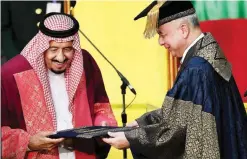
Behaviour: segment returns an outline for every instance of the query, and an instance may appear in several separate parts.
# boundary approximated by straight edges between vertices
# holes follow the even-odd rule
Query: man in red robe
[[[78,32],[79,24],[75,18],[69,15],[61,13],[48,13],[40,23],[40,30],[21,52],[21,54],[16,56],[2,66],[1,83],[1,116],[2,123],[1,127],[2,135],[2,158],[15,158],[19,159],[26,158],[50,158],[70,159],[79,158],[88,159],[101,158],[102,154],[102,149],[106,150],[106,156],[109,150],[94,140],[82,140],[76,139],[73,150],[66,149],[67,140],[62,138],[56,139],[51,139],[47,137],[56,131],[84,126],[92,126],[101,125],[116,126],[117,124],[108,99],[105,89],[100,70],[92,56],[85,50],[81,49]]]

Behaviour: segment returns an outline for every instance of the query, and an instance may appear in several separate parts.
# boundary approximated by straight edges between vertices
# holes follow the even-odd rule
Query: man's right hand
[[[36,134],[33,136],[31,136],[29,141],[28,148],[32,151],[33,151],[50,150],[57,146],[58,146],[58,144],[62,142],[65,139],[63,138],[55,139],[51,139],[46,136],[48,136],[53,134],[53,132],[51,132],[45,131],[47,132],[40,132]]]
[[[135,120],[131,122],[126,124],[127,127],[139,127],[139,126],[136,120]]]

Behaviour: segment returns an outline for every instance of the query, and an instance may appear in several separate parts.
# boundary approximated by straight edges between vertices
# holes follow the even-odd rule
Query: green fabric
[[[193,4],[195,8],[200,21],[214,20],[225,19],[232,19],[247,18],[247,1],[239,1],[241,0],[233,1],[219,1],[215,0],[217,1],[192,1]]]

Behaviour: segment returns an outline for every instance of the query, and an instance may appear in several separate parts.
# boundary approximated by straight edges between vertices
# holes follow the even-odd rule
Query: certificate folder
[[[108,132],[114,132],[129,131],[134,129],[136,128],[128,127],[121,127],[103,126],[84,126],[86,127],[81,127],[77,128],[64,130],[56,132],[55,134],[48,136],[51,138],[83,138],[88,139],[96,137],[109,137],[107,133]]]

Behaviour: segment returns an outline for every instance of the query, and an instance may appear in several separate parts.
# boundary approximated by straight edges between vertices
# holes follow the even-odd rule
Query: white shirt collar
[[[201,32],[200,36],[196,37],[198,38],[194,40],[186,49],[183,54],[182,58],[180,62],[182,64],[186,55],[191,47],[199,40],[203,37],[204,37],[204,34],[202,33]]]

